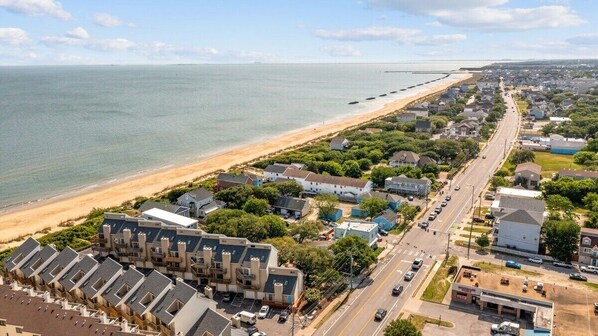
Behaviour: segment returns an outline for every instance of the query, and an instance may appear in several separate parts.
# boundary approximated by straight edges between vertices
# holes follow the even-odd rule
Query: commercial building
[[[219,291],[242,293],[244,297],[262,300],[268,304],[285,307],[296,303],[303,289],[303,273],[297,269],[293,268],[278,267],[278,251],[271,244],[253,243],[244,238],[237,238],[216,234],[209,234],[199,229],[187,229],[171,226],[165,226],[161,223],[116,213],[106,213],[103,225],[100,230],[98,242],[92,249],[98,255],[104,257],[109,255],[122,263],[134,265],[139,268],[155,269],[162,273],[210,286]],[[272,281],[272,277],[280,274],[297,279],[272,287],[277,292],[269,293],[266,284]]]
[[[195,229],[197,228],[198,220],[179,215],[163,210],[157,208],[153,208],[141,213],[140,217],[151,220],[159,221],[167,225],[172,225],[181,227],[186,228]]]

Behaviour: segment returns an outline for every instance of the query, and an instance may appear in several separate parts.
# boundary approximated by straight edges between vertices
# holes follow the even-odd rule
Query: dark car
[[[594,303],[594,312],[597,313],[598,313],[598,303]]]
[[[374,317],[376,321],[380,321],[384,319],[387,313],[388,312],[384,309],[380,308],[376,311],[375,317]]]
[[[251,326],[246,329],[248,335],[251,335],[259,331],[257,327],[253,326]]]
[[[402,293],[404,289],[403,285],[399,284],[397,284],[392,290],[392,295],[394,296],[398,296]]]
[[[565,268],[572,268],[572,264],[568,263],[569,262],[558,261],[554,261],[553,264],[555,266]]]
[[[579,273],[571,273],[569,276],[570,279],[573,280],[583,281],[587,281],[587,277],[586,277]]]
[[[429,223],[426,221],[424,221],[420,223],[420,227],[423,229],[425,229],[429,227]]]
[[[287,321],[289,315],[289,311],[287,310],[282,310],[280,314],[278,320],[279,323],[283,323]]]
[[[412,196],[408,196],[408,201],[413,201],[414,199],[414,197]]]
[[[388,236],[388,232],[382,229],[379,229],[378,232],[381,236]]]
[[[446,200],[447,202],[451,200],[451,196],[449,195],[448,194],[445,198],[445,202]]]
[[[485,223],[485,219],[478,217],[473,217],[473,221],[477,223]]]
[[[222,301],[225,302],[231,302],[232,300],[232,294],[230,292],[226,292],[222,294],[223,298]]]

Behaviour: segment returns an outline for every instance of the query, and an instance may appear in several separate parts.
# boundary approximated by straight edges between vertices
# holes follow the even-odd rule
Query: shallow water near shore
[[[21,67],[0,67],[0,208],[36,201],[64,193],[89,189],[133,175],[191,162],[229,148],[273,137],[294,130],[324,123],[346,116],[367,112],[402,96],[390,92],[442,77],[441,73],[419,74],[386,71],[451,71],[460,67],[482,65],[471,62],[437,62],[403,64],[217,65],[123,66]],[[402,94],[426,88],[419,86]],[[378,97],[374,100],[365,101],[369,97]],[[360,104],[349,105],[352,100]]]

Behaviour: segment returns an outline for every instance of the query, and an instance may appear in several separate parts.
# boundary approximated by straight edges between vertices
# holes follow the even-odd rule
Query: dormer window
[[[183,303],[181,301],[177,300],[175,300],[166,310],[170,315],[175,316],[178,312],[183,307]]]
[[[18,264],[18,263],[23,260],[23,256],[24,255],[20,254],[12,261],[14,265]]]
[[[131,289],[131,287],[129,285],[125,284],[119,289],[115,295],[119,297],[119,298],[123,298]]]
[[[582,240],[582,245],[591,245],[591,239],[588,237],[584,237]]]
[[[29,267],[33,270],[37,270],[40,267],[43,262],[41,258],[37,260],[36,259],[35,263],[34,263]]]
[[[148,292],[143,298],[140,302],[141,305],[146,306],[151,303],[154,299],[154,295],[152,293]]]
[[[81,278],[86,274],[83,271],[79,270],[71,279],[72,282],[75,283],[76,283],[81,280]]]
[[[99,291],[99,290],[106,282],[103,278],[99,278],[92,286],[92,287],[95,291]]]
[[[56,277],[63,269],[63,266],[59,265],[57,265],[50,273],[50,274],[52,277]]]

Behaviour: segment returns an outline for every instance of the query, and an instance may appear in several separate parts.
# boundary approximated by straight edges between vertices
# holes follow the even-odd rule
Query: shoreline
[[[48,198],[39,202],[27,203],[0,210],[0,245],[16,238],[44,230],[57,228],[61,222],[76,219],[86,215],[94,208],[107,208],[119,205],[138,196],[149,196],[214,173],[251,162],[331,135],[336,133],[388,115],[418,100],[445,90],[456,83],[471,78],[472,74],[456,72],[454,80],[432,85],[426,90],[387,103],[382,107],[371,111],[325,121],[321,124],[312,125],[264,140],[258,140],[243,144],[215,153],[209,154],[197,161],[179,166],[160,168],[122,178],[111,179],[112,183],[103,184],[96,188],[81,189]]]

